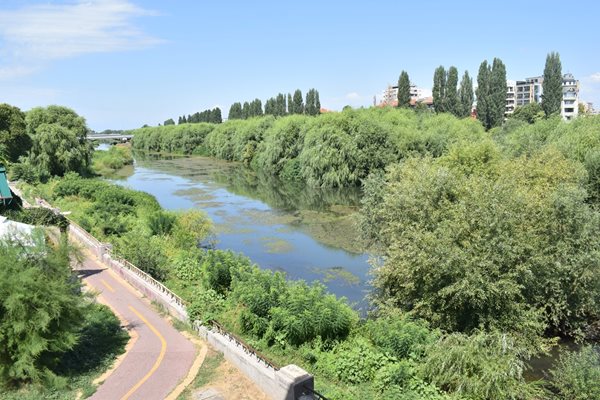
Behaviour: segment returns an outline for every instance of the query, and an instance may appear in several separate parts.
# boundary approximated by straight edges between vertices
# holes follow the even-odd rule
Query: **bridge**
[[[87,135],[86,139],[89,140],[109,140],[126,141],[130,141],[133,137],[133,135],[129,134],[104,134],[106,135],[98,134],[94,134],[92,135]]]

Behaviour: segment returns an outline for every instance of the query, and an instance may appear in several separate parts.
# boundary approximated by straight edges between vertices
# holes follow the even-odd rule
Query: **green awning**
[[[5,205],[9,205],[12,200],[12,194],[10,190],[6,176],[6,171],[4,166],[0,166],[0,203]]]

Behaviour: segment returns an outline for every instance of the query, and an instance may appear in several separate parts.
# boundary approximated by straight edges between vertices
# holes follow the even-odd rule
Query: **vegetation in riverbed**
[[[93,155],[92,166],[94,172],[103,176],[112,177],[125,166],[133,164],[133,158],[130,146],[128,145],[115,145],[106,150],[96,150]]]
[[[316,268],[311,271],[324,275],[323,276],[322,281],[325,283],[335,280],[340,280],[349,285],[356,285],[360,283],[360,278],[353,274],[349,271],[345,270],[343,266],[338,266],[325,269],[320,269]]]

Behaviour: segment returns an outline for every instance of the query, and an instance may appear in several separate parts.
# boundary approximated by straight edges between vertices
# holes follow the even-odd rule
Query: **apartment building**
[[[542,99],[543,90],[542,86],[543,80],[543,76],[539,76],[535,77],[527,78],[524,80],[516,82],[516,99],[515,106],[522,106],[534,102],[541,103]]]
[[[537,76],[518,81],[507,81],[507,86],[506,107],[505,116],[512,114],[515,107],[523,106],[533,102],[541,104],[543,99],[543,76]],[[563,75],[563,81],[562,85],[563,97],[561,104],[561,116],[566,120],[570,120],[578,115],[579,92],[579,81],[574,78],[572,74],[568,73]]]
[[[382,93],[381,97],[380,106],[397,106],[397,102],[398,86],[393,86],[389,85]],[[433,95],[430,89],[418,87],[415,85],[410,85],[410,95],[411,105],[421,101],[425,100]]]
[[[508,80],[507,81],[507,89],[506,100],[505,117],[512,114],[514,112],[515,106],[515,99],[516,81]]]
[[[563,81],[562,85],[563,97],[561,103],[561,114],[564,119],[569,120],[577,117],[579,108],[578,106],[579,102],[578,96],[579,92],[579,81],[575,79],[573,75],[569,73],[563,75]]]

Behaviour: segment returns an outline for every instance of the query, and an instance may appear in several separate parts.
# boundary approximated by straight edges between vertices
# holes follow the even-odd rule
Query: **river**
[[[164,156],[136,154],[134,166],[124,169],[113,182],[154,195],[163,208],[171,210],[199,209],[205,211],[215,225],[216,248],[232,250],[244,254],[260,267],[285,272],[289,278],[323,282],[331,293],[346,297],[355,308],[364,313],[367,306],[366,295],[369,289],[368,258],[359,241],[356,220],[360,199],[360,192],[358,188],[332,189],[313,189],[301,184],[292,184],[258,174],[237,163],[226,162],[206,157]]]

